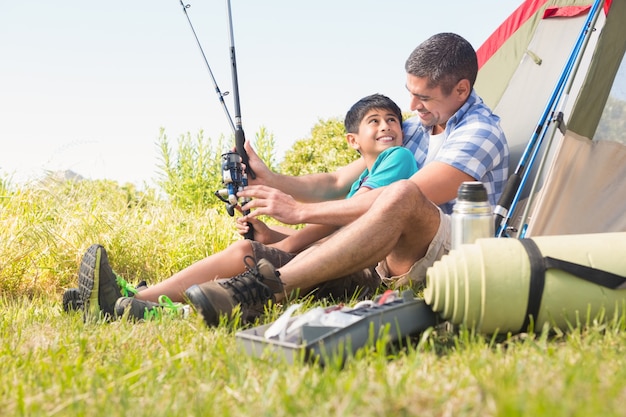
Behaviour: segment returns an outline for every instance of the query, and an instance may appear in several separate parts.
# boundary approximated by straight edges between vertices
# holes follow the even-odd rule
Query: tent
[[[607,101],[616,100],[626,109],[626,94],[615,96],[615,87],[623,89],[626,84],[626,25],[626,0],[527,0],[516,9],[485,42],[478,50],[479,72],[475,87],[478,93],[500,118],[511,149],[511,166],[519,172],[522,168],[526,177],[516,196],[519,201],[505,207],[505,223],[501,223],[503,234],[513,237],[528,237],[534,235],[576,234],[626,231],[626,132],[610,137],[601,137],[599,127],[612,114],[604,109]],[[563,81],[563,76],[578,44],[575,65],[570,65],[572,75]],[[551,106],[558,83],[563,83],[562,92],[557,102]],[[563,116],[561,123],[556,123],[553,117],[561,112]],[[536,152],[531,164],[523,158]],[[528,142],[538,143],[531,152]],[[540,130],[546,135],[534,141]],[[549,119],[543,119],[549,108]],[[622,121],[626,116],[626,110],[621,116]]]

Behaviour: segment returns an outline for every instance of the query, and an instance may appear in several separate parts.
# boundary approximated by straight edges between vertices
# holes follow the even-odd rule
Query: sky
[[[187,133],[218,139],[222,134],[229,138],[233,134],[206,65],[179,0],[88,1],[0,0],[0,177],[19,183],[37,179],[50,171],[71,170],[89,179],[105,179],[151,186],[158,176],[159,153],[156,144],[162,128],[171,144]],[[249,141],[262,126],[275,136],[278,160],[296,140],[308,137],[317,120],[343,116],[352,104],[367,94],[382,93],[396,101],[403,111],[408,111],[409,96],[405,88],[404,61],[420,42],[439,32],[457,32],[477,48],[523,0],[439,0],[435,2],[398,0],[317,0],[313,2],[280,0],[231,0],[231,8],[242,125]],[[187,10],[220,92],[232,92],[228,0],[186,0]],[[233,93],[223,97],[230,113],[234,117]]]

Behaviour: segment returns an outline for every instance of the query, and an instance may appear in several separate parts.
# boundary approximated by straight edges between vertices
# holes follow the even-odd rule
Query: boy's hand
[[[270,228],[263,222],[257,219],[250,216],[244,216],[236,219],[236,225],[237,231],[240,235],[245,236],[245,234],[249,232],[250,228],[249,223],[251,224],[254,229],[254,240],[258,242],[263,244],[267,244],[272,243],[273,234]]]

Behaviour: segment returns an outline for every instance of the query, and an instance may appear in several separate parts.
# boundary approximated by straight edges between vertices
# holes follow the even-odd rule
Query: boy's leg
[[[199,261],[176,273],[170,277],[138,293],[135,297],[140,300],[158,302],[158,298],[162,295],[169,297],[174,302],[184,302],[184,294],[185,290],[193,285],[199,284],[220,278],[230,277],[239,274],[245,270],[245,265],[242,260],[247,256],[253,256],[252,248],[249,240],[241,240],[235,242],[225,249]]]

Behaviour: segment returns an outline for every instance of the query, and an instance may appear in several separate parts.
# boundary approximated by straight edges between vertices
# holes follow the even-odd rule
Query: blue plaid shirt
[[[508,178],[509,164],[509,149],[504,133],[500,127],[499,122],[500,118],[490,111],[473,89],[471,95],[463,106],[448,120],[444,134],[445,138],[434,160],[448,164],[468,174],[476,180],[484,183],[492,207],[496,206]],[[427,156],[432,128],[424,127],[417,115],[403,122],[404,141],[403,146],[409,149],[414,155],[419,169],[423,167]],[[444,213],[451,214],[455,199],[440,205]]]

